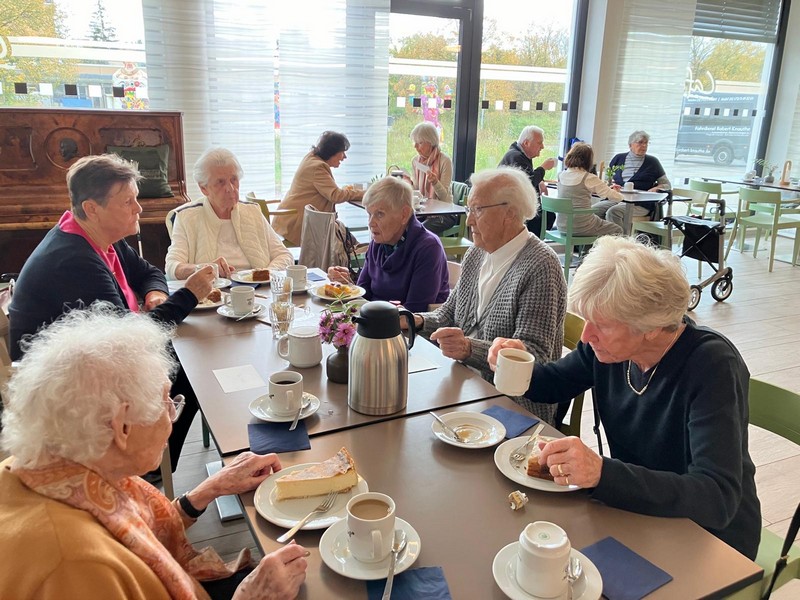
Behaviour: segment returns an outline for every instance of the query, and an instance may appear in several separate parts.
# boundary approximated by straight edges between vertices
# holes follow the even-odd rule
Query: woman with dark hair
[[[618,202],[623,198],[620,192],[611,188],[596,175],[589,172],[593,163],[593,150],[589,144],[580,142],[573,145],[564,160],[565,171],[560,173],[558,179],[558,197],[571,200],[575,208],[592,208],[592,195]],[[618,235],[622,233],[622,228],[617,224],[607,221],[594,214],[574,215],[573,226],[573,234],[580,236]],[[556,226],[559,231],[565,231],[567,220],[566,216],[559,214],[556,220]]]
[[[316,209],[323,212],[334,212],[335,204],[351,200],[361,200],[365,191],[353,189],[350,185],[339,189],[330,170],[338,167],[347,156],[346,152],[351,145],[344,134],[331,131],[327,131],[322,134],[317,143],[302,160],[296,172],[288,193],[278,206],[279,209],[297,208],[297,214],[273,217],[273,229],[296,247],[300,245],[303,219],[305,206],[310,204]]]

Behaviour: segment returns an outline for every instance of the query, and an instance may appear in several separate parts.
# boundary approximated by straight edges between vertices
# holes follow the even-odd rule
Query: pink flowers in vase
[[[336,348],[348,348],[356,331],[353,318],[358,312],[358,305],[352,303],[335,307],[333,304],[330,309],[326,310],[321,314],[319,326],[320,337],[323,342],[332,344]]]

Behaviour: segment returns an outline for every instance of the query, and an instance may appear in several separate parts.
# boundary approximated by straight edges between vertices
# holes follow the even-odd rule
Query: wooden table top
[[[280,454],[283,466],[325,460],[343,446],[348,448],[371,491],[385,492],[397,502],[397,516],[411,524],[421,537],[421,553],[413,567],[442,566],[453,598],[501,599],[506,597],[492,578],[492,561],[499,550],[517,540],[524,526],[539,519],[553,522],[565,529],[575,549],[580,549],[610,535],[673,576],[674,580],[648,596],[648,600],[709,597],[722,597],[760,578],[761,568],[688,519],[656,518],[611,508],[589,499],[587,492],[551,493],[526,488],[506,478],[494,464],[495,447],[470,451],[444,444],[431,433],[431,416],[417,415],[313,437],[311,450]],[[367,598],[365,583],[336,574],[321,561],[319,546],[322,531],[300,531],[295,540],[311,551],[306,581],[299,598]],[[271,524],[255,512],[253,492],[241,496],[252,531],[265,554],[281,546],[275,541],[286,529]],[[526,412],[506,396],[461,406],[457,410],[481,411],[496,404],[522,413]],[[511,511],[506,496],[517,488],[527,493],[530,501],[522,511]],[[555,433],[549,426],[544,433]]]

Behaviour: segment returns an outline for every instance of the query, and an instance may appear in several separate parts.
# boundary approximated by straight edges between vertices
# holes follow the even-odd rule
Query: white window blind
[[[781,6],[781,0],[697,0],[694,30],[694,34],[698,36],[745,40],[757,42],[772,43],[776,42]]]

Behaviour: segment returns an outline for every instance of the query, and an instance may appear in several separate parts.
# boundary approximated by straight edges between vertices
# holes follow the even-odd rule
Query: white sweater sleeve
[[[619,192],[611,188],[601,179],[596,175],[589,173],[587,175],[584,183],[586,187],[592,194],[608,200],[616,201],[620,201],[623,199],[623,195]]]
[[[192,262],[189,259],[189,245],[187,236],[179,213],[176,212],[173,225],[172,238],[166,257],[165,265],[166,277],[169,280],[176,280],[175,270],[182,263]]]

